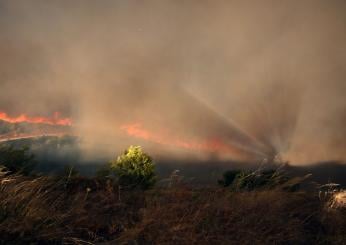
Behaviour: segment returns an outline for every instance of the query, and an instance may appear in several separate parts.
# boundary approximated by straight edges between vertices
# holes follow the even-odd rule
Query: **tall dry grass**
[[[29,178],[31,177],[16,176],[11,176],[0,179],[0,228],[1,240],[21,244],[28,242],[61,243],[81,243],[85,241],[101,242],[115,238],[125,229],[139,220],[138,214],[137,210],[142,206],[140,199],[141,195],[133,195],[135,198],[129,195],[135,193],[124,193],[123,201],[119,202],[118,187],[110,181],[81,178],[73,178],[69,180],[47,177]]]
[[[319,201],[302,193],[290,193],[273,190],[269,191],[234,193],[224,190],[216,190],[212,189],[201,191],[179,190],[173,191],[164,191],[148,195],[148,207],[144,212],[143,219],[132,229],[122,234],[121,240],[135,240],[142,244],[152,243],[159,244],[285,244],[290,243],[294,244],[301,243],[317,242],[317,234],[323,234],[323,225],[319,222],[321,211],[321,206]]]
[[[45,177],[25,177],[18,175],[0,177],[0,237],[3,244],[118,244],[346,244],[346,212],[342,209],[330,209],[313,192],[289,192],[278,189],[246,192],[235,192],[219,187],[196,189],[181,186],[173,188],[155,188],[149,191],[121,190],[119,199],[119,186],[109,180],[80,178],[76,177],[70,179]]]

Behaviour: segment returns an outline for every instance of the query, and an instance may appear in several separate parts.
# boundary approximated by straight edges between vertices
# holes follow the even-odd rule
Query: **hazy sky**
[[[154,1],[125,0],[121,1],[88,1],[0,0],[0,110],[11,114],[50,115],[56,111],[73,118],[77,132],[96,146],[110,145],[110,150],[123,148],[130,143],[143,144],[158,154],[182,154],[154,142],[146,143],[127,136],[120,129],[123,124],[138,123],[145,129],[168,138],[201,141],[212,138],[217,138],[241,151],[238,157],[244,153],[251,158],[259,158],[277,151],[291,161],[306,162],[331,159],[346,160],[346,68],[346,0],[323,0],[205,1],[158,0]]]

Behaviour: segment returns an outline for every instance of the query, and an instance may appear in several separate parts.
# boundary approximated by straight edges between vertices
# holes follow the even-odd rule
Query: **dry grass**
[[[165,191],[147,196],[149,205],[145,211],[142,221],[132,229],[122,234],[121,240],[138,240],[140,245],[144,243],[167,244],[255,244],[302,243],[314,241],[314,237],[309,237],[309,234],[321,233],[322,226],[317,222],[321,203],[308,197],[302,193],[289,193],[273,191],[269,191],[238,193],[231,193],[226,190],[212,190],[195,192],[187,190]]]
[[[119,235],[122,231],[139,220],[138,214],[137,210],[143,205],[143,199],[139,200],[141,196],[133,194],[134,198],[128,195],[124,195],[122,203],[118,199],[118,188],[110,182],[94,179],[76,178],[72,179],[68,182],[62,179],[59,180],[47,177],[33,178],[35,179],[19,176],[14,176],[1,179],[0,206],[0,232],[2,240],[6,240],[19,243],[28,242],[74,243],[83,241],[88,241],[99,242],[112,239]]]
[[[278,190],[267,190],[247,192],[232,192],[224,188],[208,188],[195,190],[182,187],[166,189],[154,189],[146,192],[122,191],[120,202],[117,185],[109,181],[83,178],[74,178],[69,181],[44,177],[32,178],[20,176],[0,177],[0,233],[3,244],[51,243],[56,244],[92,244],[107,241],[112,244],[251,244],[344,244],[346,240],[346,214],[344,209],[328,209],[315,195],[302,192],[286,192]]]

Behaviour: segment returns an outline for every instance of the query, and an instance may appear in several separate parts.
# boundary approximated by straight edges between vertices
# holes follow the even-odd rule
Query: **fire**
[[[61,118],[59,112],[55,112],[53,116],[54,117],[31,117],[25,114],[22,114],[16,117],[12,117],[7,114],[8,113],[2,112],[0,110],[0,120],[2,120],[11,123],[18,123],[25,122],[30,123],[47,124],[52,125],[71,126],[73,121],[69,118]]]
[[[208,139],[201,142],[198,142],[194,140],[188,140],[177,137],[166,136],[162,135],[156,134],[145,129],[144,129],[140,123],[135,123],[131,124],[128,124],[121,126],[121,130],[125,131],[128,135],[133,137],[142,139],[159,144],[164,145],[177,147],[185,149],[202,151],[206,152],[217,153],[236,153],[237,149],[226,144],[222,140],[216,139]]]

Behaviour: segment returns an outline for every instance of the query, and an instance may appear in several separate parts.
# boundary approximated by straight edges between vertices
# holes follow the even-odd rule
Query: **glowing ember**
[[[128,124],[121,126],[121,130],[125,131],[128,135],[133,137],[142,139],[159,144],[164,145],[171,146],[188,149],[192,150],[196,150],[209,152],[228,153],[236,153],[237,149],[226,144],[220,140],[216,139],[211,139],[205,140],[201,142],[191,141],[193,140],[187,140],[176,137],[170,137],[156,134],[144,129],[140,123],[136,123],[132,124]]]
[[[53,117],[49,118],[50,117],[32,117],[28,116],[25,114],[21,114],[20,116],[14,117],[9,116],[8,114],[4,112],[0,112],[0,120],[2,120],[11,123],[18,123],[25,122],[30,123],[47,124],[52,125],[71,126],[72,122],[70,118],[62,118],[60,117],[60,113],[56,112],[54,113]]]

